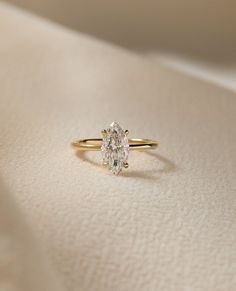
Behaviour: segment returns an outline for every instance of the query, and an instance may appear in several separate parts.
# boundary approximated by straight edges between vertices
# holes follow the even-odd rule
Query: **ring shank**
[[[103,140],[100,138],[96,139],[83,139],[73,142],[72,145],[74,147],[78,150],[85,151],[97,151],[101,150],[102,142]],[[158,144],[158,142],[151,140],[147,139],[143,139],[133,138],[128,140],[129,144],[129,149],[132,150],[146,150],[153,149],[157,148]]]

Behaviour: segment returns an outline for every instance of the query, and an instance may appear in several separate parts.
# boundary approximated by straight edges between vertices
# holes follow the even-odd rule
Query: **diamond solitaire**
[[[128,130],[123,130],[117,122],[113,122],[109,127],[108,129],[104,129],[102,132],[103,138],[101,149],[102,152],[103,164],[108,166],[109,169],[112,173],[117,175],[121,171],[123,167],[128,168],[128,163],[127,163],[129,151],[129,146],[128,137],[127,139]]]
[[[159,144],[155,141],[147,139],[134,138],[128,139],[128,130],[123,130],[120,125],[116,122],[112,122],[108,128],[101,131],[102,138],[88,139],[83,139],[73,142],[72,144],[77,150],[82,151],[101,151],[102,155],[102,163],[107,166],[110,172],[115,175],[119,174],[123,168],[128,168],[128,160],[129,150],[138,150],[142,151],[151,149],[155,149]]]

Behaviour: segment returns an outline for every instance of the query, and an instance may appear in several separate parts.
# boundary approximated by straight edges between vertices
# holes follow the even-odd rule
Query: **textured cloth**
[[[9,195],[20,210],[19,216],[28,224],[29,230],[37,239],[38,248],[44,251],[43,265],[52,267],[56,279],[64,290],[100,291],[213,290],[234,290],[236,285],[236,146],[236,94],[169,70],[125,51],[68,30],[1,4],[0,10],[0,171]],[[129,129],[131,137],[153,138],[160,141],[160,149],[149,153],[131,152],[129,160],[130,167],[119,176],[114,176],[99,167],[101,157],[98,152],[77,154],[70,148],[70,143],[74,138],[95,137],[113,120],[120,121],[122,126]],[[8,212],[0,216],[1,221]]]
[[[40,247],[34,239],[32,233],[23,216],[12,199],[11,194],[6,189],[1,180],[0,187],[0,291],[33,291],[48,291],[55,290],[62,291],[61,286],[57,279],[54,275],[50,265],[50,261],[44,255]]]

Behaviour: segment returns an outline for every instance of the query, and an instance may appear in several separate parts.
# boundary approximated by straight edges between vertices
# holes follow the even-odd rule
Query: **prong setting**
[[[105,129],[104,128],[101,132],[102,136],[105,137],[107,136],[107,130]]]
[[[129,130],[127,128],[125,131],[125,132],[126,137],[129,133]]]
[[[126,170],[129,166],[128,162],[125,162],[123,165]]]

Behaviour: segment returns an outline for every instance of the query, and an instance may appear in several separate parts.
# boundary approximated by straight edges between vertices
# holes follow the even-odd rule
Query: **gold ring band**
[[[73,142],[72,145],[74,147],[78,150],[85,151],[100,151],[102,146],[103,139],[99,138],[95,138],[97,139],[83,139]],[[129,147],[130,150],[146,150],[153,149],[157,148],[158,144],[158,142],[151,140],[147,139],[143,139],[133,138],[132,139],[128,139]]]

